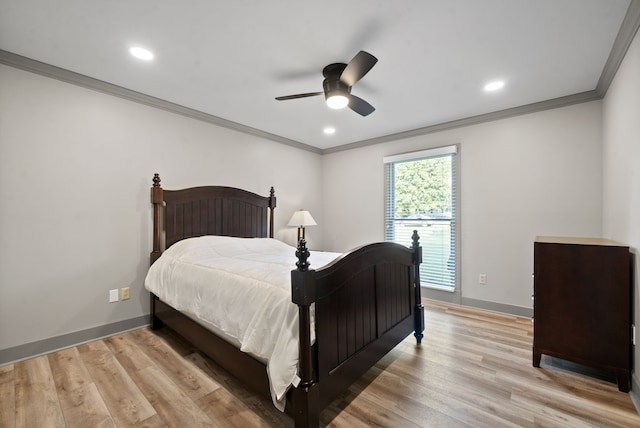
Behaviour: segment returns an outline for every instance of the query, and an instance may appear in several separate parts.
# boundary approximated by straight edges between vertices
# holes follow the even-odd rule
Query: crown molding
[[[640,0],[631,0],[630,4],[604,68],[595,90],[599,96],[604,97],[618,70],[640,26]]]
[[[502,110],[474,116],[449,122],[436,124],[404,132],[396,133],[361,141],[322,150],[322,154],[328,154],[378,144],[414,137],[447,130],[518,116],[567,106],[602,99],[594,90],[580,93]]]
[[[322,155],[388,142],[506,118],[600,99],[604,97],[640,26],[640,0],[631,0],[629,7],[595,89],[593,90],[521,106],[401,132],[324,149],[319,148],[228,120],[119,86],[6,51],[0,49],[0,63],[86,88],[205,122],[314,153]]]
[[[300,149],[320,154],[322,150],[303,143],[247,126],[212,115],[174,103],[154,97],[97,79],[9,52],[4,50],[0,50],[0,63],[9,66],[82,87],[152,107],[240,132],[280,143]]]

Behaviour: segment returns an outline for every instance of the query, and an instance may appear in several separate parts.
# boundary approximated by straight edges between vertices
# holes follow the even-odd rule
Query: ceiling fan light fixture
[[[347,106],[349,102],[349,98],[344,95],[340,94],[332,94],[327,97],[326,101],[328,106],[333,109],[341,109]]]
[[[347,106],[349,103],[350,88],[345,84],[339,80],[339,75],[335,76],[330,73],[344,70],[344,64],[333,64],[326,67],[323,71],[328,77],[323,82],[323,90],[324,88],[326,102],[329,107],[333,109],[341,109]]]

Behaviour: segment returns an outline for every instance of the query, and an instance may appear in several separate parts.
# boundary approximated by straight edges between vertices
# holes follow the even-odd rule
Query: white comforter
[[[275,239],[263,238],[238,238],[214,236],[205,236],[181,241],[171,246],[150,268],[145,281],[145,287],[168,304],[194,318],[246,352],[251,354],[266,362],[273,401],[277,408],[284,410],[285,394],[296,377],[297,371],[299,334],[297,306],[291,302],[291,270],[295,269],[295,248]],[[312,252],[309,261],[314,269],[323,266],[340,255],[335,253]],[[315,334],[313,326],[310,333]]]

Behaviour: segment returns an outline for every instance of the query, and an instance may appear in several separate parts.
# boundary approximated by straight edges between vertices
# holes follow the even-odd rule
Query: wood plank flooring
[[[615,384],[602,376],[587,376],[570,364],[544,357],[541,369],[535,369],[531,363],[532,325],[529,319],[425,301],[426,330],[422,346],[416,346],[414,337],[409,337],[385,357],[321,414],[322,425],[333,427],[640,427],[640,417],[627,394],[619,392]],[[0,367],[0,427],[239,427],[293,427],[292,419],[275,409],[270,401],[259,398],[247,390],[213,362],[194,351],[165,328],[156,332],[144,328],[17,363]]]

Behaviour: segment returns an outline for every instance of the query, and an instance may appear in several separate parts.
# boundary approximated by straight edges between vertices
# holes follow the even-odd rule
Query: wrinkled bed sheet
[[[275,239],[267,238],[238,238],[218,236],[204,236],[179,241],[166,250],[149,270],[145,282],[146,289],[168,304],[199,322],[239,348],[266,363],[274,405],[280,410],[284,410],[286,392],[297,376],[299,332],[298,327],[298,308],[291,300],[291,273],[296,264],[295,248]],[[316,269],[327,264],[340,255],[336,253],[311,252],[308,262]],[[312,324],[311,334],[314,341],[315,329]]]

